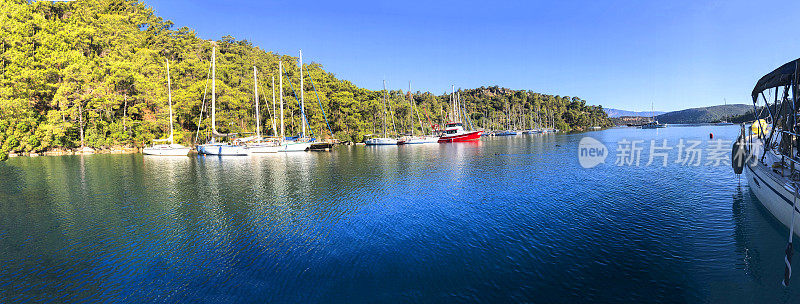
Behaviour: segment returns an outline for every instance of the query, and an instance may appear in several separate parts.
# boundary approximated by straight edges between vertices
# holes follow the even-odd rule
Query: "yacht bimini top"
[[[800,63],[800,59],[797,59],[785,64],[760,78],[752,92],[753,99],[756,100],[758,95],[766,90],[778,87],[790,85],[797,77],[798,64]]]

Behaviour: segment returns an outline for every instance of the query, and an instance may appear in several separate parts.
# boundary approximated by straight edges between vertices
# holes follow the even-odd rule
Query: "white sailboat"
[[[659,123],[655,116],[654,111],[653,103],[651,101],[651,121],[641,126],[642,129],[652,129],[665,128],[667,124]]]
[[[745,173],[750,190],[754,193],[758,200],[774,217],[778,221],[789,229],[788,244],[785,250],[785,272],[783,286],[788,285],[791,274],[791,263],[793,252],[792,238],[794,234],[800,236],[800,219],[799,215],[800,191],[800,171],[800,158],[798,154],[800,147],[797,140],[800,129],[796,120],[800,111],[796,105],[799,98],[800,86],[800,58],[787,63],[762,77],[751,92],[754,106],[754,123],[747,128],[742,123],[740,135],[732,147],[731,164],[736,174]],[[759,106],[759,96],[764,99],[767,117],[763,118],[756,110]],[[765,92],[774,94],[775,99],[772,105],[765,96]],[[769,112],[770,108],[782,110]]]
[[[411,92],[411,83],[409,80],[409,94],[411,106],[411,136],[402,139],[403,144],[433,144],[438,143],[439,136],[429,135],[424,135],[424,126],[419,115],[418,111],[416,111],[417,116],[420,126],[422,135],[418,136],[414,136],[414,113],[415,105],[413,95]]]
[[[301,118],[302,132],[300,137],[296,140],[287,140],[285,136],[284,121],[283,99],[282,74],[282,61],[279,61],[279,83],[280,87],[279,91],[280,93],[281,129],[280,144],[279,142],[278,152],[302,152],[310,149],[311,144],[305,137],[305,116],[301,114]],[[304,105],[302,67],[302,51],[300,52],[301,80],[301,100],[300,105],[302,114]]]
[[[400,142],[396,139],[390,138],[387,135],[387,127],[386,98],[387,100],[386,94],[386,90],[385,79],[383,82],[384,95],[383,98],[383,137],[375,137],[365,140],[365,145],[396,145]]]
[[[215,52],[216,48],[214,47],[212,51],[212,109],[211,116],[212,142],[198,146],[198,152],[207,155],[230,156],[241,156],[248,155],[248,151],[247,147],[239,145],[233,145],[221,142],[216,142],[216,138],[230,136],[235,134],[229,133],[219,133],[215,128],[215,112],[216,108],[215,81]]]
[[[191,148],[174,143],[173,112],[171,98],[171,81],[169,73],[169,63],[167,58],[166,62],[168,86],[169,113],[170,125],[170,136],[166,139],[158,139],[153,142],[169,142],[169,144],[155,144],[150,147],[143,148],[143,154],[147,155],[170,156],[187,156]]]
[[[253,67],[254,83],[254,96],[256,120],[256,135],[252,138],[250,143],[247,143],[248,151],[250,154],[273,153],[277,153],[279,149],[279,146],[276,141],[266,140],[261,136],[259,102],[258,89],[257,70],[255,66]],[[274,102],[274,87],[273,89],[273,104]],[[273,87],[274,85],[274,76],[273,78]]]

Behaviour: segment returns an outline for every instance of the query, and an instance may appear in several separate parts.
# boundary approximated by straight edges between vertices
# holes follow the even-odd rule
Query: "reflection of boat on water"
[[[774,123],[769,124],[759,118],[759,113],[754,112],[755,122],[748,128],[742,125],[740,135],[732,148],[731,159],[734,172],[738,174],[745,173],[749,187],[761,203],[776,219],[790,230],[789,241],[786,250],[786,274],[783,284],[787,284],[791,273],[792,241],[792,234],[800,235],[800,220],[796,219],[798,211],[797,202],[800,198],[798,190],[800,179],[800,159],[798,155],[800,144],[797,139],[800,128],[797,121],[797,115],[800,110],[796,104],[798,88],[797,80],[800,75],[799,59],[784,65],[762,77],[751,92],[755,109],[759,107],[759,96],[763,97],[767,109],[774,106],[778,111],[768,111],[768,120]],[[775,94],[775,104],[770,105],[764,94]]]
[[[170,133],[169,138],[154,140],[154,142],[169,142],[169,144],[155,144],[150,147],[143,148],[143,154],[147,155],[168,156],[187,156],[191,148],[174,143],[173,113],[171,98],[171,82],[169,74],[169,63],[167,59],[166,63],[168,86],[169,115],[170,127]]]
[[[747,191],[747,186],[739,185],[732,197],[731,212],[734,225],[733,236],[736,248],[736,258],[740,263],[737,268],[742,270],[750,279],[762,286],[775,286],[772,288],[781,288],[776,283],[784,265],[780,262],[782,258],[780,248],[786,240],[781,225],[775,221],[773,216],[758,202],[751,189]],[[778,303],[784,301],[770,301],[769,295],[773,292],[765,290],[758,290],[763,293],[759,299],[769,303]],[[749,291],[738,291],[747,293]]]

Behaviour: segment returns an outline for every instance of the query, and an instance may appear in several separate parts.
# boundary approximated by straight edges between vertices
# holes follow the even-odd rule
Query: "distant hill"
[[[655,118],[661,123],[676,124],[707,123],[717,122],[724,119],[727,120],[733,117],[742,115],[753,110],[753,106],[744,104],[729,104],[727,105],[721,105],[706,107],[694,108],[683,110],[670,112],[659,115]]]
[[[650,117],[653,115],[659,115],[664,114],[667,112],[659,111],[653,111],[655,112],[648,111],[644,111],[638,112],[607,108],[604,108],[604,110],[610,118],[616,118],[625,116],[640,117]]]

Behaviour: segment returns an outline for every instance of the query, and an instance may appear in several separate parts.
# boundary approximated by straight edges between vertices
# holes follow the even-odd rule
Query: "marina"
[[[800,62],[790,35],[778,35],[781,47],[757,47],[752,38],[792,31],[785,18],[752,18],[765,7],[795,7],[788,0],[674,3],[649,1],[485,2],[335,2],[285,3],[247,0],[204,5],[184,0],[10,1],[2,2],[0,38],[0,303],[800,303],[795,239],[800,237]]]
[[[608,146],[610,157],[600,168],[582,169],[573,155],[583,134],[551,134],[535,136],[491,137],[467,143],[400,146],[394,149],[371,149],[361,146],[335,146],[330,153],[270,154],[266,157],[213,157],[149,158],[136,154],[13,158],[0,166],[0,191],[5,207],[0,221],[3,298],[10,300],[91,300],[146,302],[161,298],[193,302],[225,295],[227,301],[312,302],[390,301],[399,296],[409,301],[467,299],[500,303],[533,297],[544,302],[606,302],[629,301],[684,302],[794,302],[800,299],[800,285],[780,288],[787,231],[761,206],[745,179],[738,179],[728,166],[683,166],[670,161],[667,166],[644,166],[650,151],[642,150],[642,167],[613,165],[619,140],[666,140],[674,146],[679,139],[706,141],[709,132],[732,142],[741,132],[738,126],[697,126],[646,130],[615,128],[589,134]]]

